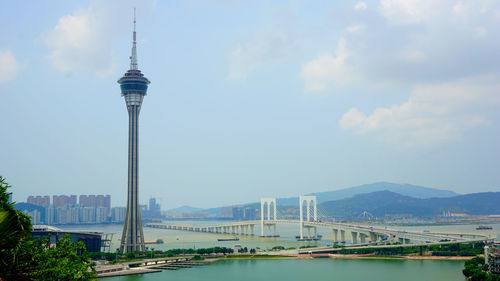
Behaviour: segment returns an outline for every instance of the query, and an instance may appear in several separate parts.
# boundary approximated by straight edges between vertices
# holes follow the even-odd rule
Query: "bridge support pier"
[[[366,239],[367,235],[363,233],[360,233],[360,239],[362,244],[365,244],[366,243]]]
[[[341,243],[345,243],[345,230],[340,230],[340,235],[341,233],[340,237],[341,235]]]
[[[410,239],[406,238],[398,238],[398,241],[402,244],[410,244]]]
[[[333,240],[336,245],[338,242],[338,231],[337,229],[333,229],[333,235],[334,239]]]
[[[358,238],[357,240],[358,233],[356,232],[351,232],[352,239],[352,243],[355,244],[359,243],[358,242]],[[361,237],[361,234],[360,235]]]
[[[251,225],[250,226],[251,235],[254,236],[254,225],[253,224]]]

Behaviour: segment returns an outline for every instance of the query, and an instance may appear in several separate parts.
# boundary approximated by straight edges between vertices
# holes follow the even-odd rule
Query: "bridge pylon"
[[[276,230],[277,210],[276,202],[276,198],[261,198],[261,209],[260,213],[261,219],[261,237],[279,237]],[[266,236],[264,234],[264,227],[267,226],[268,228],[268,235]],[[270,228],[272,224],[274,230],[272,236],[270,233]],[[272,214],[271,210],[273,210]]]
[[[304,202],[306,203],[306,219],[305,221],[317,221],[317,203],[316,196],[301,196],[303,195],[299,196],[299,207],[300,209],[299,213],[300,219],[299,217],[300,229],[300,240],[304,239],[303,232],[304,226],[304,216],[303,212]],[[313,220],[311,220],[311,211],[312,209]],[[315,231],[316,233],[316,228]]]

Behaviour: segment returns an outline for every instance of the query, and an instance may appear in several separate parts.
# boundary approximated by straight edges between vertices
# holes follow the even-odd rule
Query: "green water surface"
[[[348,281],[352,280],[381,281],[440,281],[465,280],[461,272],[464,262],[460,261],[412,260],[382,260],[338,259],[293,259],[277,260],[233,260],[221,261],[213,264],[193,267],[179,270],[129,276],[112,277],[99,279],[105,281],[157,281],[164,280],[187,281],[212,280],[223,281],[246,281],[267,280],[271,281],[328,280]]]

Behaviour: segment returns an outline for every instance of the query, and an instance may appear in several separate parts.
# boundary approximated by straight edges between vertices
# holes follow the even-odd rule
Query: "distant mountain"
[[[198,208],[185,205],[182,206],[177,208],[170,209],[167,211],[174,212],[198,212],[204,209],[200,208]]]
[[[333,191],[310,193],[306,195],[316,195],[318,203],[335,200],[345,199],[360,194],[369,193],[379,191],[390,191],[402,195],[417,198],[451,197],[453,196],[457,196],[458,194],[452,191],[427,187],[408,184],[402,184],[386,182],[376,182],[378,183],[367,184]],[[281,198],[277,199],[277,205],[288,205],[293,206],[298,205],[298,197],[293,197],[291,198]]]
[[[409,214],[419,217],[431,217],[444,211],[477,215],[496,214],[500,214],[500,192],[492,192],[468,194],[445,198],[432,198],[422,199],[406,196],[390,191],[379,191],[370,193],[359,194],[349,198],[339,200],[323,202],[320,208],[329,215],[349,218],[353,218],[366,211],[375,216],[381,217],[387,214]]]

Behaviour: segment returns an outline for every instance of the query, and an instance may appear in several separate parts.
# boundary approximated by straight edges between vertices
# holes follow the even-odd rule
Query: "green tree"
[[[59,240],[56,247],[51,248],[48,239],[34,240],[31,234],[31,225],[30,218],[26,215],[19,211],[15,210],[14,203],[8,201],[12,194],[6,191],[10,187],[2,176],[0,176],[0,281],[11,280],[88,280],[96,275],[94,266],[88,259],[88,255],[85,246],[82,242],[74,242],[70,241],[69,236]]]
[[[26,241],[31,238],[31,225],[30,218],[26,215],[14,209],[14,204],[9,201],[11,194],[6,190],[11,187],[1,175],[0,177],[0,280],[27,280],[26,269],[30,264],[31,260],[26,254],[29,252],[29,243]]]
[[[56,247],[50,247],[50,243],[48,239],[42,239],[35,241],[33,248],[36,252],[32,254],[35,264],[34,269],[32,274],[34,279],[45,280],[89,280],[95,276],[94,264],[90,262],[89,257],[83,242],[72,242],[68,233],[64,238],[59,240]]]

